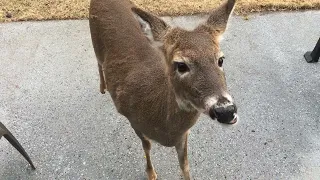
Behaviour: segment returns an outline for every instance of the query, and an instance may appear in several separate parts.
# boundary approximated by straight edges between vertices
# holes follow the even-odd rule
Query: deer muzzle
[[[232,103],[233,104],[229,104],[218,106],[212,106],[209,111],[209,114],[212,119],[217,119],[218,122],[226,124],[234,124],[237,122],[238,118],[237,113],[237,109],[236,105]]]

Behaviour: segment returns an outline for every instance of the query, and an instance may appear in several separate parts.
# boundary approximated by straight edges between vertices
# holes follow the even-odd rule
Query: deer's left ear
[[[209,17],[205,23],[201,25],[196,28],[196,31],[206,31],[213,35],[214,36],[219,36],[223,34],[226,29],[229,18],[234,8],[236,0],[228,0],[228,1],[224,3],[219,7],[211,12]]]
[[[171,27],[161,19],[155,15],[152,14],[142,10],[142,9],[135,7],[133,7],[132,10],[135,14],[141,18],[140,20],[138,17],[138,20],[142,27],[143,25],[144,27],[144,22],[142,22],[142,20],[149,24],[151,29],[153,41],[162,41],[164,36],[170,28]]]

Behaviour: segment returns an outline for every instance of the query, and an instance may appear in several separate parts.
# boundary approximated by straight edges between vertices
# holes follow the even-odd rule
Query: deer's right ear
[[[161,19],[155,15],[152,14],[144,11],[142,9],[135,7],[133,7],[132,10],[135,14],[141,18],[140,20],[138,17],[138,20],[142,27],[142,29],[144,29],[144,25],[142,21],[142,20],[149,24],[149,25],[151,29],[152,37],[154,41],[162,41],[165,35],[170,28],[171,27]]]
[[[227,27],[228,21],[231,14],[235,6],[236,0],[227,0],[227,1],[211,12],[209,17],[206,22],[206,23],[201,25],[196,28],[197,31],[205,31],[209,33],[213,36],[219,37],[220,36],[224,33]]]

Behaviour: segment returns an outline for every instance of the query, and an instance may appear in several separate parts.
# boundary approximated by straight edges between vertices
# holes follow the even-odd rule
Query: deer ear
[[[229,18],[232,13],[233,9],[234,9],[235,3],[236,0],[228,0],[228,1],[224,3],[219,7],[218,8],[213,10],[210,14],[209,17],[205,23],[197,27],[196,30],[201,31],[206,31],[215,36],[216,35],[220,36],[221,35],[223,34],[226,29]]]
[[[156,16],[150,13],[146,12],[139,8],[133,6],[132,11],[139,17],[137,18],[145,34],[147,33],[147,27],[145,23],[149,24],[151,31],[153,40],[156,41],[161,41],[166,33],[170,28],[170,26],[166,24],[163,20]]]

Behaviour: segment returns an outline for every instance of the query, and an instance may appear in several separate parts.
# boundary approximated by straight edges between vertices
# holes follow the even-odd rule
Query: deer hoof
[[[106,86],[104,84],[100,84],[100,90],[101,94],[105,94],[105,92]]]
[[[156,180],[157,179],[157,175],[155,171],[152,169],[151,170],[147,170],[148,178],[148,180]]]

